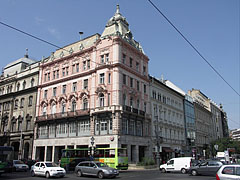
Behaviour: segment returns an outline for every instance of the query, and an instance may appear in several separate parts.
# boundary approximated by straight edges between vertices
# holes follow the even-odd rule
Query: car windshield
[[[99,163],[101,162],[95,164],[99,167],[107,167],[109,166],[103,163]]]
[[[14,161],[14,164],[24,164],[23,161]]]
[[[50,163],[45,163],[47,167],[58,167],[58,165],[54,163],[48,162]]]

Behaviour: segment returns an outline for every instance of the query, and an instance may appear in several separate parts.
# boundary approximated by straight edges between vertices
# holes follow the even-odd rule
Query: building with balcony
[[[36,111],[37,89],[38,81],[39,67],[39,63],[29,58],[27,54],[23,57],[7,65],[4,69],[3,73],[0,78],[0,142],[2,146],[14,146],[14,159],[23,159],[21,158],[32,159],[32,153],[34,129],[34,122]]]
[[[112,18],[108,21],[102,34],[95,34],[73,43],[55,51],[49,57],[42,60],[40,64],[40,68],[37,107],[37,115],[35,123],[35,138],[33,152],[33,158],[37,159],[57,162],[61,157],[61,150],[65,148],[87,148],[92,146],[97,147],[123,147],[128,149],[129,162],[136,163],[144,157],[149,157],[152,155],[151,140],[151,122],[149,98],[148,95],[149,91],[148,86],[149,82],[148,77],[148,58],[144,53],[142,48],[138,42],[134,40],[125,17],[121,15],[118,5],[116,12]]]
[[[155,153],[156,155],[156,137],[160,136],[159,137],[160,141],[160,152],[161,160],[164,161],[168,160],[169,158],[183,156],[186,145],[185,135],[184,112],[184,104],[183,106],[184,95],[175,90],[166,84],[170,83],[166,80],[159,80],[151,76],[150,77],[150,97],[152,116],[152,140]]]

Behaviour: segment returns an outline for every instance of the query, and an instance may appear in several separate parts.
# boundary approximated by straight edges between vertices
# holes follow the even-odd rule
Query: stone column
[[[55,146],[53,144],[52,149],[52,162],[55,162]]]

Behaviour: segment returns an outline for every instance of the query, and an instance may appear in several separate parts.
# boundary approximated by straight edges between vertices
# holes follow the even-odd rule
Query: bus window
[[[121,157],[127,157],[127,149],[118,149],[118,156]]]
[[[113,150],[110,150],[110,154],[109,157],[114,158],[115,156],[115,149],[111,149]]]

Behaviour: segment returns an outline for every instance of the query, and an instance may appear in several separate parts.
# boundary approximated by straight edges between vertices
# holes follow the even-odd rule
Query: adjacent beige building
[[[1,145],[6,145],[14,147],[14,159],[24,159],[22,158],[31,159],[32,157],[32,153],[34,129],[34,122],[36,111],[37,88],[38,82],[39,67],[39,63],[35,61],[28,58],[28,54],[23,57],[9,64],[5,67],[0,79],[0,141]]]

